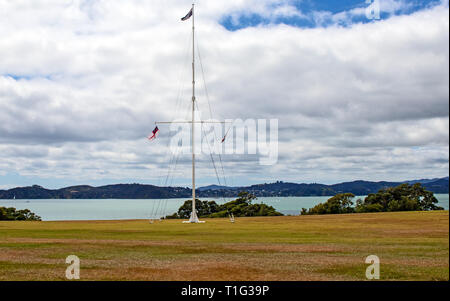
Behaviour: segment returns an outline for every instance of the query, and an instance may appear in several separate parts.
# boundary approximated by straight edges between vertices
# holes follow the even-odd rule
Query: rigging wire
[[[210,116],[210,119],[213,119],[213,115],[210,100],[206,82],[205,74],[202,61],[201,56],[200,50],[197,41],[197,51],[199,59],[202,75],[203,83],[205,91],[205,95],[207,100]],[[215,172],[219,186],[221,186],[222,185],[220,179],[212,153],[210,144],[209,143],[208,139],[206,139],[210,152],[210,156]],[[224,169],[221,155],[218,152],[218,156],[222,173],[224,185],[227,186],[226,175]],[[226,202],[223,192],[220,196],[224,204]],[[218,141],[218,138],[216,134],[215,127],[214,130],[214,135],[215,141]],[[227,135],[232,126],[231,124],[230,126],[226,132],[224,138]],[[204,134],[205,137],[207,135],[206,134],[203,130],[203,123],[202,125],[202,130]],[[230,211],[229,213],[227,208],[227,211],[231,219]],[[197,36],[197,40],[198,42],[198,38]]]
[[[206,80],[203,66],[201,56],[200,50],[197,41],[197,51],[199,59],[202,75],[203,82],[205,91],[205,95],[207,100],[208,105],[211,119],[213,118],[212,108],[211,107],[209,95],[206,83]],[[224,181],[224,185],[227,186],[225,171],[224,171],[222,159],[220,153],[218,155],[220,163],[222,173]],[[216,140],[218,140],[216,133],[214,128],[214,135]],[[230,126],[225,135],[226,136],[231,128],[231,126]],[[196,39],[198,42],[198,38],[196,34],[197,39]]]
[[[209,150],[210,157],[213,165],[218,182],[219,185],[221,185],[220,179],[217,170],[214,159],[211,148],[209,141],[206,136],[206,132],[203,127],[203,123],[202,122],[201,127],[202,132],[203,136],[202,139],[204,139],[208,142],[207,143]],[[198,110],[198,106],[197,104],[197,108]]]
[[[182,101],[183,97],[184,99],[185,83],[188,81],[181,80],[186,77],[188,72],[186,68],[180,68],[184,72],[182,78],[180,75],[180,80],[179,84],[180,88],[178,93],[176,105],[175,115],[178,115],[179,112],[187,111],[187,108],[190,102],[186,102],[186,106]],[[165,178],[164,186],[172,186],[181,151],[178,147],[175,153],[172,153],[171,162],[169,166],[167,175]],[[187,46],[185,51],[184,62],[188,62],[190,51],[190,45],[192,40],[192,36],[190,34],[187,40]],[[166,213],[167,209],[168,200],[166,197],[162,202],[160,209],[161,209],[159,215],[164,217]],[[170,143],[168,142],[168,148]],[[186,63],[182,65],[187,65]],[[181,81],[183,83],[181,86]]]
[[[165,176],[161,174],[159,178],[159,183],[163,182],[165,187],[169,184],[170,187],[173,183],[173,182],[181,151],[180,152],[178,147],[176,152],[171,154],[169,166]],[[206,131],[201,123],[201,130],[204,138],[207,142],[210,158],[215,171],[215,174],[219,185],[223,184],[227,186],[226,176],[222,160],[221,153],[217,154],[219,159],[221,171],[221,175],[220,176],[219,174],[213,154],[210,142],[207,138]],[[186,75],[181,67],[179,74],[179,79],[178,86],[180,87],[177,94],[177,99],[175,107],[175,113],[186,111],[187,116],[189,112],[185,109],[189,104],[189,102],[183,103],[182,100],[184,98],[185,82],[181,85],[182,75]],[[199,47],[197,42],[196,44],[198,57],[199,59],[205,93],[207,101],[210,117],[212,120],[213,114],[210,99],[206,83],[205,74]],[[168,198],[164,199],[159,199],[158,202],[153,204],[152,212],[152,216],[158,217],[158,214],[164,217],[167,208]],[[215,141],[219,141],[214,127],[214,130],[213,130]],[[189,34],[188,45],[192,42],[192,36]],[[185,59],[186,61],[189,56],[189,51],[186,50]],[[198,100],[195,105],[199,112]],[[221,197],[225,203],[225,200],[223,193]],[[168,138],[167,147],[169,147],[170,141]],[[225,136],[227,135],[232,125],[226,132]],[[195,36],[197,41],[198,41],[197,33]],[[223,176],[223,181],[221,181],[221,176]],[[187,47],[188,50],[191,47]]]
[[[201,126],[203,137],[207,142],[207,143],[209,150],[210,158],[215,171],[215,172],[219,186],[223,185],[222,184],[220,180],[219,174],[218,174],[214,158],[212,152],[211,147],[209,141],[206,136],[206,132],[203,127],[203,124],[201,124]],[[224,194],[222,194],[221,197],[224,203],[226,202],[225,199]],[[198,106],[197,104],[197,108],[198,110]]]
[[[187,76],[187,69],[182,67],[185,65],[184,62],[188,61],[189,55],[190,46],[192,39],[190,34],[186,40],[183,63],[179,68],[178,75],[178,89],[175,107],[175,116],[178,116],[179,112],[183,112],[183,104],[180,100],[183,98],[185,85],[186,81],[182,80]],[[166,177],[162,172],[159,178],[159,185],[163,184],[165,188],[169,182],[169,179],[173,178],[173,175],[178,161],[179,153],[177,148],[177,153],[171,153],[170,156],[169,167],[168,165]],[[151,216],[157,218],[164,216],[166,211],[167,205],[167,199],[160,199],[153,205]],[[170,144],[170,139],[167,139],[167,143],[166,147],[169,148]]]

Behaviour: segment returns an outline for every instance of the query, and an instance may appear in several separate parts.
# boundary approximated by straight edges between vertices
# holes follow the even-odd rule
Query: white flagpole
[[[195,124],[200,123],[200,124],[207,123],[221,123],[225,124],[227,121],[222,122],[218,121],[204,121],[200,120],[195,122],[195,103],[196,99],[195,94],[195,33],[194,10],[194,4],[193,2],[191,11],[184,17],[180,20],[184,21],[191,17],[192,17],[192,121],[172,121],[168,122],[164,121],[159,122],[155,122],[155,124],[161,124],[184,123],[191,123],[192,127],[192,144],[191,142],[192,150],[192,210],[191,215],[189,221],[183,221],[183,223],[204,223],[204,221],[199,221],[196,211],[196,203],[195,188],[196,190],[195,181],[195,129]],[[234,215],[233,218],[234,221]]]
[[[198,223],[199,221],[196,212],[196,196],[195,192],[196,188],[195,183],[195,128],[195,71],[195,37],[194,30],[195,32],[194,13],[194,4],[192,4],[192,136],[192,194],[192,211],[190,219],[190,223]]]

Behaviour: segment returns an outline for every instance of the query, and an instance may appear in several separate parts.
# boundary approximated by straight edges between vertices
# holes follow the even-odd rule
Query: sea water
[[[180,199],[166,199],[162,200],[154,199],[32,199],[0,200],[0,207],[14,207],[17,209],[29,209],[38,215],[44,220],[48,221],[57,220],[107,220],[130,219],[142,219],[157,218],[175,213],[178,209],[188,198]],[[318,204],[326,201],[331,196],[322,196],[318,197],[260,197],[252,202],[255,203],[263,203],[272,206],[278,211],[286,215],[299,215],[302,208],[310,208]],[[438,205],[448,210],[449,208],[449,194],[434,194],[439,201]],[[213,200],[220,204],[227,202],[236,198],[223,198],[219,199],[207,198],[207,200]],[[354,199],[360,198],[363,199],[365,196],[358,196]]]

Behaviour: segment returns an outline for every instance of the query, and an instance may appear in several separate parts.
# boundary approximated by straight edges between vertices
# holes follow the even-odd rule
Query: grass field
[[[414,212],[282,217],[237,218],[234,224],[225,219],[206,219],[206,224],[183,224],[178,220],[168,220],[151,224],[143,220],[117,221],[18,222],[0,222],[0,280],[64,280],[66,267],[65,258],[73,253],[81,259],[81,280],[365,280],[365,258],[369,255],[377,255],[380,259],[381,280],[449,280],[449,211],[435,212]]]

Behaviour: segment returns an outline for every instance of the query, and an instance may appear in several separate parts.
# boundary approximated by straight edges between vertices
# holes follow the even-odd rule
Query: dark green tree
[[[440,210],[444,209],[436,205],[438,201],[432,192],[428,191],[419,183],[411,185],[405,183],[398,186],[379,190],[376,194],[370,194],[365,198],[364,202],[358,202],[356,208],[356,212],[366,212],[389,211],[419,211]]]
[[[16,210],[15,208],[11,207],[8,208],[4,207],[0,207],[0,220],[9,220],[30,221],[39,221],[42,219],[34,213],[29,210],[30,209]]]
[[[203,201],[197,200],[196,205],[197,215],[200,217],[209,217],[213,218],[220,217],[226,217],[232,214],[236,217],[251,216],[277,216],[282,215],[281,213],[276,211],[274,207],[263,204],[252,204],[252,201],[256,199],[256,196],[250,193],[244,191],[239,193],[237,199],[220,205],[213,201]],[[189,199],[180,207],[177,213],[166,217],[167,218],[182,218],[186,219],[189,218],[192,210],[192,203]]]
[[[341,193],[343,194],[338,194],[328,199],[325,203],[321,203],[312,208],[307,211],[306,209],[302,208],[301,214],[305,215],[306,214],[334,214],[349,213],[353,213],[354,211],[352,199],[356,196],[351,193]]]
[[[355,208],[352,201],[354,195],[350,193],[338,194],[325,202],[319,204],[308,210],[302,208],[301,215],[310,214],[326,214],[347,213],[358,212],[356,213],[399,211],[416,211],[443,210],[443,208],[436,205],[438,201],[434,196],[432,192],[426,190],[420,183],[412,184],[414,185],[404,184],[380,190],[376,193],[370,194],[363,200],[357,199]]]
[[[214,201],[202,201],[198,199],[196,199],[196,210],[198,217],[206,217],[213,213],[218,211],[219,205]],[[183,205],[179,208],[177,213],[171,216],[166,217],[168,218],[181,218],[186,219],[190,218],[190,217],[192,210],[192,200],[186,200]]]

